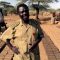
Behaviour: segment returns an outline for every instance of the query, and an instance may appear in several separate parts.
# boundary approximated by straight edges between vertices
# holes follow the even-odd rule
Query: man
[[[54,24],[55,24],[56,16],[56,12],[53,12],[51,18],[51,23]]]
[[[11,48],[14,53],[14,55],[13,60],[35,60],[35,56],[34,57],[35,53],[34,51],[35,51],[39,52],[36,50],[36,46],[37,47],[39,40],[40,42],[43,36],[43,34],[40,28],[38,28],[39,26],[37,21],[32,19],[29,19],[29,11],[28,7],[24,4],[21,4],[17,6],[17,12],[19,15],[20,19],[20,23],[15,25],[14,27],[10,27],[10,28],[6,30],[8,31],[5,31],[3,35],[1,37],[2,40],[7,40],[5,41],[7,45]],[[12,39],[14,43],[12,44],[14,45],[11,44],[10,39]],[[36,58],[36,60],[39,59],[37,58]],[[37,57],[37,54],[36,56]]]
[[[5,22],[4,23],[4,18],[3,13],[1,8],[0,11],[0,32],[4,32],[7,28]]]

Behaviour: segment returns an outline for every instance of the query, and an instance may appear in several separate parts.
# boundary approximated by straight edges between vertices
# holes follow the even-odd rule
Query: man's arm
[[[10,43],[10,41],[13,37],[12,31],[13,32],[12,28],[9,27],[0,37],[1,40],[5,42],[5,45],[9,45],[8,46],[14,53],[18,54],[18,49]]]
[[[34,41],[32,46],[30,47],[29,51],[32,51],[38,44],[42,39],[42,38],[41,36],[40,40],[36,40]]]
[[[42,39],[44,36],[44,35],[39,23],[36,24],[37,28],[37,32],[36,37],[37,37],[35,41],[34,40],[33,44],[29,50],[32,51],[38,44]]]
[[[6,43],[8,46],[14,53],[19,54],[21,52],[19,52],[17,47],[12,45],[10,42],[10,39],[8,39],[7,38]]]

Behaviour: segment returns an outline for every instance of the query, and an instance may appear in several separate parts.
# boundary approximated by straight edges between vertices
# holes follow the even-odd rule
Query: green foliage
[[[57,9],[57,11],[60,11],[60,9]]]
[[[14,7],[8,7],[7,10],[8,13],[15,13],[16,11]]]
[[[48,9],[48,11],[53,12],[57,11],[54,9]]]
[[[44,3],[45,2],[49,2],[47,3],[51,2],[55,2],[53,1],[58,2],[58,0],[30,0],[33,2],[39,2],[37,1]],[[29,0],[27,0],[22,0],[22,2],[25,2]],[[16,1],[21,1],[19,0],[18,0]]]
[[[32,0],[32,2],[38,2],[38,1],[43,3],[47,2],[48,3],[53,2],[55,2],[53,1],[58,2],[58,0]]]
[[[16,12],[15,8],[13,7],[15,6],[13,6],[8,2],[1,1],[0,3],[3,7],[4,13],[4,15],[7,15],[7,13],[12,13]]]

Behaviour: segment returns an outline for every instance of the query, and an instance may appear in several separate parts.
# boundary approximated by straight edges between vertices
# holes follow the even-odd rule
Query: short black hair
[[[23,3],[21,5],[20,3],[17,7],[17,13],[19,13],[19,8],[22,7],[26,8],[28,12],[29,10],[29,9],[27,5]]]

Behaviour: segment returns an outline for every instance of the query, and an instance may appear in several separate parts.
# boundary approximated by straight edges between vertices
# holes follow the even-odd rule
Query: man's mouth
[[[24,16],[22,17],[26,19],[27,17],[28,16]]]

